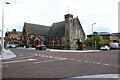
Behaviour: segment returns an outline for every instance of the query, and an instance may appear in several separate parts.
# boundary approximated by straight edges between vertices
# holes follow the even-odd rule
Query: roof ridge
[[[43,25],[32,23],[25,23],[31,25],[41,26],[50,27],[50,26]]]

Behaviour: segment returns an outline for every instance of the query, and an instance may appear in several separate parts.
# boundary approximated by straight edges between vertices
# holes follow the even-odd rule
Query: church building
[[[65,20],[60,22],[54,23],[52,25],[49,30],[47,34],[46,41],[46,46],[49,48],[64,49],[72,49],[74,50],[80,48],[78,47],[82,45],[78,43],[81,43],[85,38],[85,33],[79,20],[78,17],[75,18],[74,19],[72,14],[66,14],[64,17]]]

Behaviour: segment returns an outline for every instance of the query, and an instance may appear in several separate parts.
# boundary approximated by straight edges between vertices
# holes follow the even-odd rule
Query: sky
[[[118,32],[118,4],[119,0],[0,0],[0,15],[2,15],[2,10],[3,4],[4,2],[8,2],[11,4],[4,4],[4,32],[8,31],[12,31],[12,29],[17,29],[17,31],[22,31],[22,30],[24,23],[24,22],[43,25],[49,26],[53,26],[51,25],[56,22],[64,21],[64,15],[70,13],[68,14],[72,14],[74,18],[78,16],[79,19],[85,33],[87,35],[92,33],[92,24],[95,23],[97,24],[93,25],[93,31],[100,32],[105,32],[114,33]],[[0,26],[2,26],[2,16],[0,16]],[[2,30],[2,27],[0,27],[0,30]],[[0,35],[1,37],[1,33],[0,31]]]

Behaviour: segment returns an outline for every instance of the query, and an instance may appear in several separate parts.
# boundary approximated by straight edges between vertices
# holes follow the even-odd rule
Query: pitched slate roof
[[[62,22],[53,23],[53,24],[50,28],[47,35],[48,39],[50,37],[61,37],[65,35],[65,21],[60,21]],[[79,18],[74,18],[73,21],[75,24],[75,21],[79,20],[77,19]],[[80,25],[81,26],[81,24],[79,21]],[[82,30],[84,29],[81,27],[82,28]],[[83,32],[84,32],[85,31],[83,31]]]
[[[53,23],[53,24],[50,28],[48,32],[47,37],[57,37],[64,36],[65,30],[64,29],[65,25],[64,21],[60,21],[62,22]]]
[[[28,34],[31,34],[39,36],[42,35],[47,35],[47,33],[50,27],[48,26],[41,25],[29,23],[25,23],[24,26],[26,26],[27,30],[28,30]]]

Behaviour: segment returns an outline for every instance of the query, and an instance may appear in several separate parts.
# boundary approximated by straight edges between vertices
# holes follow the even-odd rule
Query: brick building
[[[21,33],[23,32],[17,31],[16,30],[16,29],[11,30],[13,31],[7,31],[5,35],[6,35],[5,40],[6,43],[9,44],[19,44],[21,37]]]
[[[45,45],[45,41],[47,33],[49,29],[49,26],[35,24],[29,23],[24,23],[23,29],[22,32],[22,44],[24,45],[29,44],[34,47],[38,45],[39,44],[44,43]]]
[[[118,42],[118,37],[117,33],[113,33],[103,32],[95,32],[94,31],[93,36],[98,35],[99,35],[102,40],[105,40],[109,42],[109,43],[112,42]],[[87,34],[87,38],[92,38],[92,34],[88,35]]]

